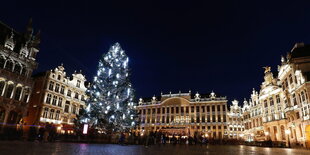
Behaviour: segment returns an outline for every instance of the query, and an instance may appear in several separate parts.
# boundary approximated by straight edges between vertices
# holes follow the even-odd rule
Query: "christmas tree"
[[[126,55],[124,51],[121,47],[119,43],[116,43],[109,49],[108,53],[104,54],[103,55],[99,62],[97,74],[94,78],[92,86],[88,90],[89,97],[88,102],[89,106],[88,110],[89,116],[89,121],[91,125],[96,127],[96,128],[105,130],[107,132],[124,131],[130,128],[135,125],[135,105],[133,101],[134,95],[134,91],[130,82],[129,75],[129,69],[128,65],[129,59]]]

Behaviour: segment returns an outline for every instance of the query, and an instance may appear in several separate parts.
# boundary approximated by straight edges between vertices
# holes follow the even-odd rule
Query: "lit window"
[[[51,102],[52,95],[51,94],[47,94],[46,103],[50,104]]]
[[[54,84],[54,82],[52,81],[50,81],[49,86],[49,90],[53,90]]]
[[[79,80],[77,80],[76,87],[80,88],[80,84],[82,82]]]

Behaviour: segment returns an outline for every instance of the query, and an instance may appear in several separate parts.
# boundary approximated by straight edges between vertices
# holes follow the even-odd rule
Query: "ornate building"
[[[65,68],[61,65],[53,70],[44,72],[34,76],[35,83],[34,88],[31,99],[30,98],[29,114],[26,119],[33,124],[38,124],[43,125],[48,122],[48,123],[52,123],[57,126],[58,132],[63,132],[73,133],[73,121],[81,108],[86,108],[85,101],[86,97],[85,92],[87,88],[85,75],[76,72],[70,77],[66,76]]]
[[[226,97],[217,97],[213,91],[210,95],[201,95],[197,93],[193,95],[191,92],[187,93],[180,93],[174,94],[162,94],[159,98],[153,97],[150,101],[146,102],[140,99],[139,104],[137,108],[139,114],[140,124],[138,131],[142,134],[146,131],[160,131],[165,132],[171,135],[174,134],[184,136],[192,135],[196,132],[203,134],[208,137],[214,139],[221,139],[227,136],[228,131],[227,126],[227,102]]]
[[[310,45],[305,45],[302,43],[297,43],[292,50],[288,54],[286,60],[283,56],[281,59],[281,64],[278,68],[278,72],[277,76],[274,76],[270,67],[265,67],[265,71],[264,82],[262,83],[260,92],[258,94],[254,89],[251,98],[250,105],[244,104],[244,111],[245,135],[250,135],[254,136],[254,140],[269,140],[286,143],[287,146],[296,145],[302,145],[306,147],[310,147],[310,104],[309,100],[310,82]]]
[[[22,121],[23,123],[22,118],[27,115],[27,110],[29,98],[32,91],[33,82],[31,77],[33,70],[37,68],[36,56],[39,51],[40,37],[40,32],[33,36],[32,20],[30,20],[24,33],[20,33],[14,30],[8,26],[0,22],[0,121],[2,125],[10,124],[10,126],[14,126]]]
[[[244,139],[248,141],[262,141],[266,140],[265,138],[263,126],[263,122],[262,106],[260,102],[259,101],[259,97],[258,92],[253,89],[251,96],[250,102],[244,101],[243,108],[243,114],[245,130],[244,131]]]
[[[238,139],[243,137],[244,126],[243,121],[243,114],[242,109],[239,105],[238,107],[238,102],[237,100],[233,100],[232,103],[231,107],[230,105],[230,110],[227,115],[228,117],[228,122],[229,134],[229,138]]]

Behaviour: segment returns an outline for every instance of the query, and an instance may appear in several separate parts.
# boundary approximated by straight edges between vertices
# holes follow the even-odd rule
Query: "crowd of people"
[[[30,126],[29,131],[28,139],[31,141],[49,142],[54,142],[56,139],[58,134],[57,133],[56,126],[52,123],[46,123],[45,126],[39,126],[39,130],[35,125]]]
[[[176,134],[172,134],[164,132],[160,132],[155,131],[155,132],[150,131],[152,132],[140,133],[116,133],[111,136],[111,142],[113,143],[126,144],[138,144],[147,146],[159,144],[168,144],[166,143],[173,144],[184,144],[193,145],[198,144],[202,145],[204,144],[208,144],[209,140],[208,138],[203,135],[195,133],[194,136],[189,136]]]

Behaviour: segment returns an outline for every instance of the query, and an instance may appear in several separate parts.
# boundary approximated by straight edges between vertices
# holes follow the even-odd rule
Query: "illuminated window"
[[[71,97],[71,90],[69,90],[68,89],[67,96]]]
[[[58,120],[60,120],[60,111],[58,110],[57,109],[55,119]]]
[[[66,101],[65,106],[64,112],[68,113],[69,112],[70,102],[68,101]]]
[[[76,87],[80,88],[80,84],[82,82],[79,80],[77,80]]]
[[[273,106],[274,105],[274,101],[272,97],[269,98],[270,106]]]
[[[57,83],[56,82],[55,91],[55,92],[59,92],[60,85]]]
[[[44,108],[43,117],[43,118],[47,118],[48,114],[48,110],[50,110],[48,108]]]
[[[51,102],[52,95],[51,94],[47,94],[46,103],[50,104]]]
[[[65,88],[66,87],[62,86],[61,87],[60,93],[63,94],[64,94],[64,90]]]
[[[276,100],[278,105],[280,102],[280,96],[278,95],[276,95]]]
[[[52,81],[50,81],[49,86],[49,90],[53,90],[54,84],[54,82]]]
[[[52,104],[55,105],[56,105],[57,100],[57,96],[54,95],[53,98]]]
[[[289,80],[290,84],[293,84],[293,81],[292,74],[289,75]]]
[[[49,118],[52,119],[53,119],[54,115],[54,109],[51,109],[50,112]]]
[[[75,93],[75,98],[78,99],[79,94],[76,92]]]
[[[264,104],[265,108],[268,107],[267,100],[264,100]]]
[[[61,107],[62,107],[62,100],[64,100],[60,97],[58,101],[58,106]]]

